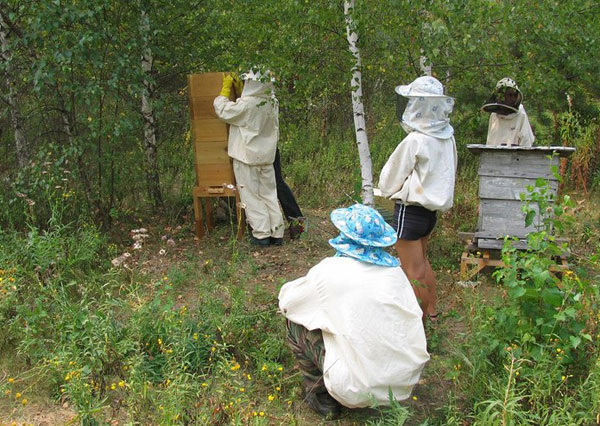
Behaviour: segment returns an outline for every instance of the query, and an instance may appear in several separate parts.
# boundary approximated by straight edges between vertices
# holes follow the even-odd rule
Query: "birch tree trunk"
[[[141,16],[140,31],[143,43],[142,64],[142,69],[144,73],[141,110],[144,124],[144,139],[146,176],[149,196],[155,209],[163,205],[159,181],[159,176],[157,146],[154,107],[153,109],[154,89],[151,74],[153,70],[153,55],[150,45],[151,34],[150,31],[150,20],[144,2],[141,2]]]
[[[344,12],[346,25],[347,39],[349,45],[349,49],[353,56],[354,60],[354,64],[352,68],[352,81],[351,79],[353,113],[355,128],[356,141],[358,148],[361,170],[362,185],[361,192],[361,197],[364,205],[374,206],[372,162],[369,147],[364,114],[364,106],[362,100],[362,86],[361,63],[360,52],[357,46],[358,35],[356,31],[356,25],[352,17],[354,6],[354,0],[344,0]]]
[[[423,55],[423,51],[421,49],[421,55],[419,59],[419,65],[422,73],[427,76],[431,76],[432,74],[432,67],[431,63],[427,64],[428,60],[427,57]]]
[[[14,72],[12,65],[12,52],[8,40],[10,29],[1,12],[0,15],[0,46],[1,58],[4,65],[5,82],[7,89],[5,101],[9,108],[12,128],[13,128],[17,161],[19,168],[25,167],[30,162],[30,150],[23,129],[23,119],[20,111],[13,80]]]

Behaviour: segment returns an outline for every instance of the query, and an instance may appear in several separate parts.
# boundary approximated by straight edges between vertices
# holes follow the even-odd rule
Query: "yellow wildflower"
[[[122,388],[123,387],[125,387],[125,383],[122,379],[120,382],[119,380],[118,386]]]
[[[276,398],[272,395],[268,395],[268,400],[270,401],[272,401]]]
[[[8,383],[13,383],[14,382],[14,378],[9,378],[8,381]]]
[[[19,392],[18,391],[15,395],[15,398],[18,399],[23,395]]]

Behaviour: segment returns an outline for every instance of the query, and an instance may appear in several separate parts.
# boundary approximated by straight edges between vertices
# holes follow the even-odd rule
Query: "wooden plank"
[[[229,157],[227,151],[227,142],[204,142],[195,144],[195,161],[197,165],[220,164],[229,164]]]
[[[194,138],[194,142],[198,143],[201,142],[208,142],[223,141],[226,143],[228,139],[228,132],[227,125],[218,119],[210,119],[194,118],[191,124]]]
[[[198,175],[197,178],[198,186],[216,186],[226,184],[235,184],[235,181],[233,171],[229,163],[225,163],[223,164],[197,164]]]
[[[216,96],[199,96],[195,94],[190,94],[190,102],[193,106],[194,112],[194,119],[218,119],[215,113],[213,103]]]
[[[550,159],[536,151],[516,151],[512,152],[494,151],[484,151],[481,155],[480,165],[478,175],[526,178],[530,178],[534,179],[541,178],[555,180],[551,167],[553,165],[558,167],[558,158],[554,158]]]
[[[189,92],[197,96],[212,96],[214,98],[219,95],[222,85],[222,80],[225,73],[221,72],[210,73],[194,74],[188,75],[188,84]]]
[[[479,181],[479,197],[483,198],[509,200],[520,200],[520,193],[527,193],[527,186],[531,185],[534,186],[536,179],[530,178],[511,177],[501,176],[491,176],[481,175]],[[552,194],[556,194],[558,189],[558,181],[554,180],[548,182]]]
[[[235,189],[230,189],[221,185],[219,186],[208,186],[194,187],[193,193],[195,198],[214,197],[235,197],[237,192]]]
[[[487,235],[492,238],[503,237],[506,235],[514,236],[519,238],[524,237],[528,233],[534,230],[533,226],[525,227],[525,215],[521,210],[521,201],[511,200],[500,200],[482,199],[480,202],[480,225],[478,232],[480,236]],[[532,205],[533,210],[538,206]]]
[[[477,246],[482,249],[494,249],[501,250],[504,245],[504,239],[499,239],[477,238]],[[522,250],[527,248],[527,243],[523,240],[519,240],[517,241],[513,241],[513,246],[518,249]]]
[[[478,155],[484,152],[496,151],[505,152],[515,151],[520,152],[537,152],[546,155],[550,155],[554,154],[563,157],[567,157],[577,150],[573,147],[553,146],[534,146],[530,147],[510,146],[492,146],[484,144],[468,144],[467,149],[474,154]]]

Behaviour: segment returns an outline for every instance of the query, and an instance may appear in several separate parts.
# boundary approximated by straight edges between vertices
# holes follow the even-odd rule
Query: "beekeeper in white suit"
[[[426,318],[433,322],[438,319],[436,291],[436,281],[426,253],[430,234],[435,226],[438,212],[444,212],[452,207],[457,163],[457,156],[453,128],[450,124],[449,117],[454,105],[454,99],[444,95],[442,84],[434,77],[425,76],[415,79],[411,84],[396,86],[396,93],[409,99],[400,124],[408,134],[397,147],[384,166],[380,174],[379,187],[382,195],[395,201],[395,210],[393,224],[398,240],[395,247],[403,269],[407,276],[414,283],[414,290],[420,302]]]
[[[228,155],[233,158],[233,168],[241,201],[244,205],[248,222],[252,230],[251,243],[262,246],[283,244],[284,223],[277,197],[275,174],[273,166],[279,134],[278,103],[274,95],[273,83],[259,72],[250,71],[240,76],[244,81],[243,89],[240,97],[234,102],[229,100],[230,91],[234,84],[234,76],[228,75],[224,78],[221,93],[214,101],[214,107],[217,117],[230,124],[228,144]]]
[[[529,122],[527,114],[522,104],[523,96],[515,81],[508,77],[499,80],[490,98],[482,108],[483,111],[490,113],[488,132],[486,145],[497,146],[503,145],[514,146],[531,147],[536,140]]]

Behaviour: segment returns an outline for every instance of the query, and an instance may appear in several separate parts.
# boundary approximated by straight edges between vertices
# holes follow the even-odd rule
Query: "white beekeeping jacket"
[[[414,386],[418,381],[422,370],[429,357],[427,350],[421,310],[408,280],[400,267],[388,267],[365,263],[349,257],[331,257],[325,259],[311,269],[306,276],[285,284],[279,293],[279,307],[286,318],[311,330],[322,329],[325,348],[323,372],[325,386],[330,394],[344,406],[352,408],[370,406],[374,400],[383,405],[388,405],[390,388],[396,400],[408,399]]]
[[[495,113],[490,114],[488,131],[486,144],[495,146],[502,145],[516,145],[526,147],[531,147],[535,139],[524,106],[520,105],[518,111],[512,114],[507,115],[503,115]]]
[[[273,88],[272,83],[264,83],[257,81],[249,80],[245,82],[241,97],[234,102],[223,96],[218,96],[214,101],[215,114],[224,121],[230,124],[228,144],[228,155],[233,158],[249,165],[268,165],[274,162],[277,143],[279,135],[278,106],[277,100],[272,96]]]
[[[441,139],[418,132],[413,131],[399,144],[382,169],[379,180],[379,186],[382,196],[393,199],[397,199],[408,205],[419,205],[431,211],[446,211],[452,207],[457,163],[457,155],[454,137],[446,139]]]

